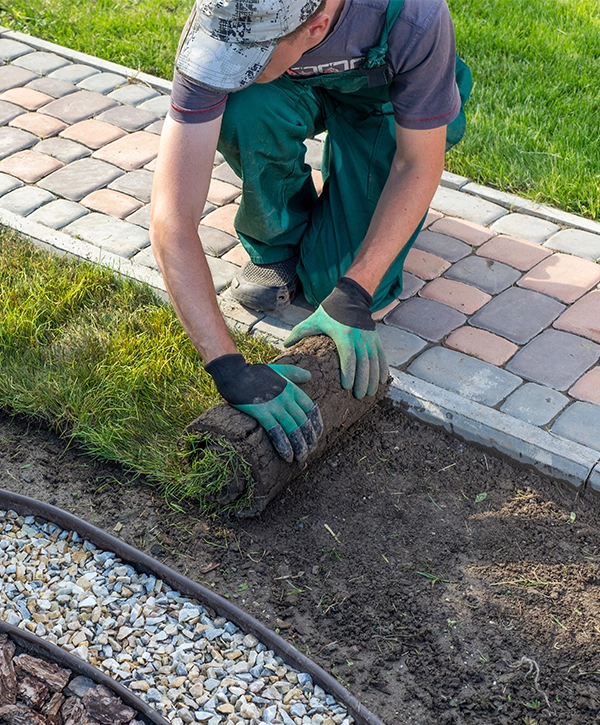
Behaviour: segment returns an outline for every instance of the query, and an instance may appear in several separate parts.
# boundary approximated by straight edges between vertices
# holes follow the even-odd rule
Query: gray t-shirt
[[[396,121],[400,126],[411,129],[430,129],[446,125],[456,118],[460,109],[460,99],[455,80],[455,37],[452,23],[445,0],[405,0],[404,6],[390,33],[386,61],[392,77],[389,93]],[[298,78],[353,70],[361,67],[370,48],[378,45],[383,29],[388,0],[347,0],[336,25],[323,42],[303,55],[297,65],[288,71],[288,76]],[[224,112],[227,94],[197,83],[175,71],[171,100],[170,115],[176,120],[187,123],[198,123],[215,119]]]

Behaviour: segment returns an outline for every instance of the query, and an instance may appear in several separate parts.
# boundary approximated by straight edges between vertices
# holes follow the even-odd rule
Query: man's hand
[[[205,368],[212,376],[219,392],[228,403],[257,420],[265,429],[279,455],[289,463],[295,459],[302,463],[314,449],[323,431],[323,425],[319,409],[308,396],[295,383],[307,382],[311,376],[310,372],[292,365],[282,365],[248,364],[240,354],[227,354],[212,360]]]
[[[295,327],[285,341],[284,346],[288,347],[307,336],[325,334],[334,340],[339,354],[341,366],[341,384],[344,389],[353,389],[353,394],[357,398],[375,394],[379,384],[387,381],[388,367],[382,344],[370,311],[372,297],[363,287],[350,278],[342,277],[332,292],[312,315]]]

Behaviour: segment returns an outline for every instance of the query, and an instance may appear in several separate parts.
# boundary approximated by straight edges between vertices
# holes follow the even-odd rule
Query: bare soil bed
[[[229,598],[283,636],[333,674],[387,724],[463,724],[588,725],[600,723],[600,503],[595,496],[543,478],[405,417],[400,411],[378,406],[317,464],[279,496],[258,519],[245,520],[199,517],[196,511],[173,512],[150,486],[131,481],[118,467],[93,462],[45,430],[0,414],[0,486],[58,505],[112,533]]]

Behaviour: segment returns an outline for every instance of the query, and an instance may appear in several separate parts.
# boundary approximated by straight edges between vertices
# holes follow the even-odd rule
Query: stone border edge
[[[474,443],[506,456],[516,462],[536,469],[543,474],[568,482],[577,488],[589,486],[596,491],[600,491],[600,453],[580,444],[568,440],[501,412],[465,398],[408,374],[393,369],[393,380],[387,398],[393,405],[404,409],[408,415],[457,436],[470,443]]]

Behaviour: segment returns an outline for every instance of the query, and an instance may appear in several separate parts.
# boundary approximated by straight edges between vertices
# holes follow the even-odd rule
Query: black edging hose
[[[310,674],[314,682],[344,705],[359,725],[385,725],[385,723],[372,713],[344,688],[336,679],[281,637],[236,605],[207,588],[189,579],[126,543],[81,519],[57,507],[4,489],[0,489],[0,508],[14,510],[22,516],[36,515],[65,529],[72,530],[98,547],[116,553],[125,562],[136,566],[142,572],[156,576],[180,592],[209,606],[221,616],[225,616],[247,633],[253,634],[286,662],[301,671]],[[166,722],[162,717],[154,722],[162,724]],[[90,665],[94,672],[101,673]],[[139,704],[132,705],[141,710]],[[119,689],[119,695],[126,700]],[[85,666],[84,661],[76,660]],[[136,697],[135,702],[142,702]],[[17,629],[18,634],[24,630]],[[128,690],[130,697],[134,697]]]

